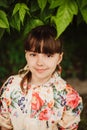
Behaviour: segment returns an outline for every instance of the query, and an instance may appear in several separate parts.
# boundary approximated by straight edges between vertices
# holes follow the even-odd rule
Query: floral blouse
[[[82,110],[82,99],[76,91],[65,81],[55,72],[54,74],[49,81],[44,84],[40,86],[32,85],[29,84],[28,89],[28,93],[26,96],[22,91],[20,85],[20,81],[23,79],[18,75],[17,75],[9,77],[2,87],[0,101],[1,99],[1,105],[0,112],[9,112],[10,117],[13,125],[13,130],[77,130],[79,121],[80,121],[80,114]],[[24,85],[25,87],[26,85],[26,81]]]

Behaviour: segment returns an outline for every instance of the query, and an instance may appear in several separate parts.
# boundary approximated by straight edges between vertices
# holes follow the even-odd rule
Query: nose
[[[38,54],[37,61],[37,65],[42,66],[44,62],[43,55],[42,54]]]

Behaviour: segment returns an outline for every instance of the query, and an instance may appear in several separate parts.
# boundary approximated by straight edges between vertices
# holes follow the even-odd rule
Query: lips
[[[46,71],[48,69],[36,69],[37,72],[42,73]]]

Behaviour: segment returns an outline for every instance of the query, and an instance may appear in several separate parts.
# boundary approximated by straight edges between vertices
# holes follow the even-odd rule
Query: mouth
[[[39,73],[42,73],[46,71],[48,69],[37,69],[35,70]]]

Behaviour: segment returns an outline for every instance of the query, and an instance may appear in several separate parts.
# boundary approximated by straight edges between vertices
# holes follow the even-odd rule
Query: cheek
[[[31,63],[30,62],[29,58],[27,56],[26,58],[27,64]]]
[[[30,66],[33,66],[34,64],[34,62],[30,62],[32,61],[27,60],[27,64]]]
[[[58,64],[59,63],[55,60],[52,60],[49,64],[50,67],[52,68],[56,68],[56,67]]]
[[[35,61],[28,59],[27,62],[28,66],[31,68],[35,66],[36,66],[36,65]]]

